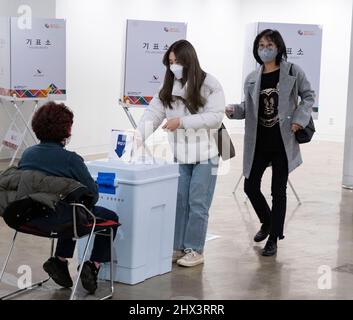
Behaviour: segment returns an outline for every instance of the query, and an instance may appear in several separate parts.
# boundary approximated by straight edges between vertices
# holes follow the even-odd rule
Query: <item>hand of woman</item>
[[[294,132],[294,133],[299,130],[303,128],[299,125],[295,123],[293,123],[291,127],[292,132]]]
[[[234,111],[234,106],[232,105],[227,105],[225,109],[226,116],[231,119],[233,117]]]
[[[180,118],[171,118],[173,119],[169,119],[162,128],[170,131],[174,131],[180,127],[181,123]]]

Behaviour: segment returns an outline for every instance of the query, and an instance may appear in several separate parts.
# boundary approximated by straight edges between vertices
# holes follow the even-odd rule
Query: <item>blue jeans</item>
[[[174,243],[174,250],[183,250],[189,248],[202,254],[204,248],[207,230],[209,212],[215,188],[216,183],[219,158],[216,157],[205,162],[193,164],[179,164],[179,171],[180,174],[178,188]]]

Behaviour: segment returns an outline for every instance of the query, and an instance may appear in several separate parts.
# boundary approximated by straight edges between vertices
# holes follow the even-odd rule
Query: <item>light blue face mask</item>
[[[258,54],[261,60],[265,63],[275,60],[278,53],[278,52],[277,48],[264,48],[262,49],[258,49]]]

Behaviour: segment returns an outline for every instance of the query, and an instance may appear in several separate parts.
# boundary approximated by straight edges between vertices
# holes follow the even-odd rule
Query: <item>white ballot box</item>
[[[135,284],[154,276],[170,272],[172,267],[172,261],[177,192],[179,172],[177,164],[173,163],[157,162],[153,164],[140,164],[119,162],[108,160],[106,161],[96,161],[88,162],[87,166],[92,176],[97,182],[99,186],[99,200],[97,205],[105,207],[117,213],[121,224],[114,243],[114,280],[120,282],[128,284]],[[103,264],[99,275],[100,279],[109,279],[109,264]],[[78,255],[80,261],[83,254],[85,239],[78,241]]]

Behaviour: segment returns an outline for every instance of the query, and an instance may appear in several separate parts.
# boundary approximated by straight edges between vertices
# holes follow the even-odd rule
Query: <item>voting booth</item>
[[[99,200],[97,205],[105,207],[117,213],[121,223],[114,244],[114,280],[120,282],[128,284],[135,284],[143,281],[148,278],[166,273],[171,271],[172,265],[176,203],[179,172],[178,164],[155,161],[151,164],[136,163],[111,160],[87,162],[87,166],[92,176],[99,186]],[[102,265],[98,278],[109,279],[109,265]],[[79,258],[83,255],[85,241],[78,241],[78,252]]]
[[[38,107],[49,100],[66,100],[66,22],[62,19],[46,19],[38,18],[32,19],[30,26],[24,25],[22,19],[15,17],[0,17],[0,108],[3,108],[8,118],[9,128],[1,128],[0,147],[0,152],[5,148],[13,154],[9,166],[13,165],[22,145],[27,147],[38,142],[30,127],[31,120]],[[26,139],[27,134],[30,139],[30,144]]]

